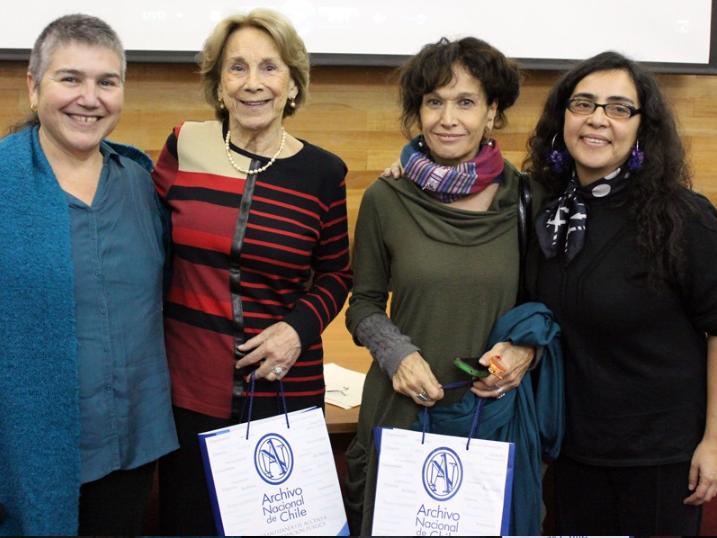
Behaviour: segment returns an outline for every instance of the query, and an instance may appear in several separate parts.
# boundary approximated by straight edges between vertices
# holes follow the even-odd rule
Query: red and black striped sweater
[[[229,264],[238,262],[241,274],[239,292],[244,318],[244,334],[247,340],[280,319],[290,324],[301,337],[302,354],[283,379],[289,410],[324,404],[322,331],[341,309],[351,285],[348,243],[345,184],[346,167],[339,157],[306,142],[296,155],[277,161],[257,177],[244,239],[238,260],[232,260],[232,242],[246,178],[230,165],[225,150],[221,122],[186,122],[172,131],[152,173],[158,192],[172,212],[172,278],[165,306],[165,330],[174,406],[225,419],[230,416],[235,358],[232,347],[237,326],[234,321],[229,275]],[[235,163],[245,169],[263,166],[268,160],[233,147]],[[276,384],[258,380],[254,395],[256,399],[276,398]]]

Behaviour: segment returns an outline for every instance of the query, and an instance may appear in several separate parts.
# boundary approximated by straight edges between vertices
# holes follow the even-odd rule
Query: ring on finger
[[[428,402],[430,399],[425,392],[422,391],[416,395],[417,399],[418,399],[423,402]]]
[[[273,372],[277,377],[281,377],[284,372],[284,368],[281,366],[276,365],[272,370],[272,374]]]

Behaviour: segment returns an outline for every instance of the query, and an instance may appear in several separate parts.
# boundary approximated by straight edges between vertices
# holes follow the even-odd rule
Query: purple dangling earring
[[[628,162],[628,167],[631,171],[635,172],[639,171],[642,167],[644,162],[645,156],[644,152],[639,148],[639,141],[636,141],[635,146],[632,148]]]
[[[561,150],[555,149],[555,144],[558,134],[556,132],[551,142],[551,150],[548,156],[548,160],[551,170],[557,174],[563,173],[567,168],[571,158],[567,150],[563,149]]]

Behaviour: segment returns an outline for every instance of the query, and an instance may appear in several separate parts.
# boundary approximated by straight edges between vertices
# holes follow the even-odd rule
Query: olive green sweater
[[[488,336],[497,318],[514,306],[518,289],[519,261],[517,214],[518,172],[506,161],[503,181],[488,211],[478,212],[456,209],[437,202],[407,179],[379,179],[366,190],[361,205],[355,232],[353,261],[354,285],[347,316],[347,326],[354,336],[358,324],[370,315],[385,312],[390,291],[392,295],[389,315],[393,323],[418,347],[441,384],[469,378],[452,365],[452,358],[459,356],[479,356],[484,352]],[[412,400],[393,391],[391,380],[375,361],[368,372],[363,394],[357,436],[347,452],[349,470],[347,498],[353,530],[369,535],[372,521],[376,462],[372,433],[374,426],[408,427],[415,419],[418,409]],[[461,392],[447,393],[444,402],[453,402],[461,396]]]

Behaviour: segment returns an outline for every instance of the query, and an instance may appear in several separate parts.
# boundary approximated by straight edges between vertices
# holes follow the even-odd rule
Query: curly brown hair
[[[474,37],[468,37],[455,41],[451,41],[444,37],[436,43],[427,44],[401,67],[399,74],[400,99],[402,108],[401,119],[401,127],[405,137],[410,138],[413,127],[419,123],[421,103],[425,95],[447,84],[453,79],[453,65],[460,64],[473,76],[480,81],[486,96],[488,104],[497,103],[497,111],[493,127],[498,130],[506,124],[505,110],[514,104],[519,96],[521,77],[517,64],[504,56],[501,52],[486,42]]]
[[[682,237],[685,215],[697,208],[683,192],[691,187],[691,174],[672,111],[654,76],[636,62],[616,52],[606,51],[579,63],[566,72],[555,85],[548,96],[542,114],[528,143],[528,155],[524,163],[524,170],[534,179],[545,187],[550,197],[556,197],[564,191],[570,178],[571,170],[556,173],[551,168],[548,159],[554,139],[561,142],[567,102],[579,82],[591,73],[612,70],[622,70],[628,73],[636,87],[641,110],[641,120],[637,135],[640,147],[645,153],[644,163],[640,170],[632,174],[628,200],[637,228],[637,245],[644,258],[651,261],[649,279],[653,284],[665,280],[676,281],[684,268]]]

